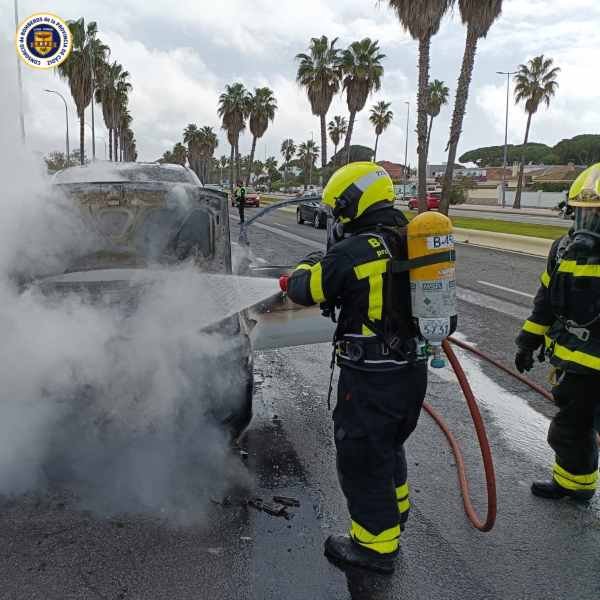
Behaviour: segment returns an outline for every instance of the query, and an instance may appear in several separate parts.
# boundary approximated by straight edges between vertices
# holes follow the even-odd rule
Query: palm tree
[[[219,159],[218,162],[218,166],[220,170],[220,184],[222,184],[223,180],[223,173],[224,169],[226,169],[229,163],[229,159],[226,155],[222,155]]]
[[[131,85],[128,81],[129,77],[129,73],[123,69],[123,67],[115,61],[111,64],[105,63],[101,66],[97,79],[97,85],[95,93],[97,103],[101,103],[104,122],[109,134],[109,159],[113,161],[113,138],[116,134],[116,129],[119,118],[118,111],[125,97],[131,89]],[[114,158],[116,161],[116,151]]]
[[[426,150],[427,128],[427,92],[429,81],[430,47],[431,39],[438,31],[443,17],[449,8],[453,5],[455,0],[421,0],[417,3],[413,0],[388,0],[390,5],[395,11],[402,25],[414,39],[419,41],[417,116],[418,158],[418,186],[419,212],[426,211],[426,171],[427,159]]]
[[[202,181],[201,165],[202,147],[202,137],[196,124],[191,123],[184,129],[183,136],[183,141],[187,146],[188,160],[191,168]]]
[[[525,109],[528,114],[516,193],[513,208],[521,208],[521,197],[526,148],[528,141],[532,117],[537,111],[542,102],[548,107],[558,88],[557,78],[560,68],[553,66],[553,59],[539,55],[528,61],[527,65],[521,64],[517,73],[514,78],[516,84],[514,93],[516,103],[525,101]]]
[[[434,118],[438,116],[441,111],[441,106],[448,104],[449,89],[442,81],[435,79],[428,85],[427,113],[430,118],[427,135],[426,148],[426,153],[428,157],[433,122]]]
[[[319,38],[312,38],[309,46],[308,53],[300,53],[296,57],[299,63],[296,79],[298,83],[306,89],[313,115],[320,116],[322,168],[327,165],[327,141],[326,116],[334,96],[339,91],[341,75],[339,65],[339,50],[334,47],[338,40],[335,37],[330,43],[326,35]]]
[[[218,146],[218,138],[212,127],[208,126],[204,126],[199,132],[200,144],[201,172],[201,180],[205,183],[209,181],[210,177],[210,167],[215,151]]]
[[[76,106],[80,127],[80,163],[84,164],[85,145],[84,140],[85,109],[90,103],[93,97],[94,81],[99,73],[109,51],[108,47],[97,38],[97,22],[90,22],[86,25],[83,17],[75,21],[68,21],[68,25],[72,35],[73,41],[72,50],[68,57],[58,68],[58,75],[68,82],[72,96]]]
[[[340,63],[343,76],[343,86],[346,93],[348,109],[350,113],[349,123],[345,141],[346,162],[349,162],[350,154],[350,146],[356,114],[363,109],[370,94],[374,91],[378,91],[381,86],[381,81],[384,71],[381,61],[386,57],[380,51],[378,42],[365,37],[362,41],[354,41],[342,54]]]
[[[319,152],[318,148],[313,140],[309,140],[300,144],[297,149],[297,156],[303,166],[304,188],[305,190],[309,182],[307,180],[307,173],[310,173],[309,178],[311,178],[315,161],[318,157]]]
[[[159,160],[158,162],[162,164],[167,163],[174,163],[172,151],[165,151],[162,156]]]
[[[390,110],[391,102],[380,101],[371,108],[369,120],[373,125],[375,127],[376,139],[373,158],[373,162],[376,162],[376,158],[378,146],[378,141],[380,136],[383,132],[391,123],[393,119],[393,112]]]
[[[114,105],[113,120],[114,160],[118,161],[121,158],[119,148],[120,139],[122,124],[126,114],[128,114],[128,93],[131,86],[128,82],[120,82],[117,87],[117,91]]]
[[[120,112],[119,119],[119,137],[121,148],[119,158],[122,162],[124,159],[124,132],[128,130],[130,126],[133,119],[126,105]]]
[[[277,173],[278,165],[277,161],[275,157],[272,156],[267,158],[264,164],[264,168],[267,172],[269,180],[269,191],[271,191],[273,173]],[[318,155],[318,149],[316,154],[315,159]]]
[[[257,140],[263,136],[267,129],[269,122],[274,120],[276,109],[277,111],[277,102],[272,90],[266,86],[262,88],[256,88],[254,94],[249,94],[249,127],[253,137],[249,163],[249,167],[247,185],[249,181],[255,154]]]
[[[284,159],[284,187],[287,182],[287,173],[289,168],[289,164],[294,156],[296,152],[296,146],[293,139],[289,138],[282,142],[280,151]]]
[[[129,128],[128,128],[122,132],[122,138],[123,160],[129,162],[133,160],[133,155],[135,152],[135,148],[136,144],[134,135],[133,131]]]
[[[183,144],[179,142],[177,142],[174,147],[172,153],[172,159],[174,163],[179,164],[185,166],[187,157],[187,150]]]
[[[462,21],[467,27],[466,41],[461,70],[457,85],[455,102],[450,131],[450,136],[447,147],[448,153],[447,163],[443,183],[442,200],[440,208],[447,215],[449,204],[449,198],[458,145],[461,134],[477,47],[478,40],[485,37],[495,20],[499,17],[502,7],[502,0],[459,0],[459,5]]]
[[[227,132],[228,140],[231,146],[230,186],[233,191],[233,165],[235,160],[237,180],[240,180],[239,139],[240,133],[246,128],[246,120],[249,110],[249,95],[246,89],[242,83],[236,83],[226,86],[225,92],[220,95],[219,102],[218,113],[222,120],[222,128]]]
[[[333,120],[329,122],[328,127],[329,135],[331,140],[334,145],[334,156],[336,156],[339,144],[342,138],[347,134],[348,128],[348,124],[346,118],[342,116],[336,115]]]

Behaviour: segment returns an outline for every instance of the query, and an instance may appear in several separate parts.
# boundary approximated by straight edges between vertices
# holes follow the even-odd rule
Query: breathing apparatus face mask
[[[336,199],[334,208],[329,211],[327,222],[327,247],[329,248],[340,241],[344,240],[344,225],[341,219],[343,210],[347,208],[348,204],[347,200],[338,198]]]
[[[577,207],[575,210],[575,233],[588,233],[600,235],[600,208],[595,207],[593,208],[589,208]]]
[[[581,207],[575,207],[575,220],[572,241],[567,249],[571,254],[575,254],[581,251],[588,252],[593,250],[600,242],[600,208],[596,207],[587,208]]]

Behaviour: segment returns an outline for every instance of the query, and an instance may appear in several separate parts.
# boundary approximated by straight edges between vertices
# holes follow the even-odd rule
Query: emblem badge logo
[[[59,65],[67,59],[72,47],[72,35],[66,22],[54,15],[48,13],[32,14],[20,24],[16,32],[15,42],[17,52],[21,59],[32,68],[45,69],[53,68]]]

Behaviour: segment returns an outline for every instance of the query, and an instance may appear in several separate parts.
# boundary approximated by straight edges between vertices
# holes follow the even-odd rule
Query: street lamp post
[[[403,197],[403,201],[406,197],[407,170],[408,139],[409,131],[410,104],[409,100],[404,102],[407,106],[406,132],[405,147],[405,159],[404,170]]]
[[[509,102],[510,84],[510,76],[515,74],[517,72],[502,72],[498,71],[497,74],[508,77],[507,78],[506,111],[505,120],[505,131],[504,152],[503,159],[502,182],[502,208],[505,208],[506,185],[505,184],[505,173],[507,166],[507,143],[508,121]]]
[[[19,109],[20,127],[22,142],[25,143],[26,136],[25,136],[24,113],[23,86],[22,82],[21,63],[19,56],[16,57],[17,63],[17,75],[18,83],[19,105]],[[18,6],[18,0],[14,0],[15,31],[19,28]]]
[[[105,160],[107,160],[107,156],[106,139],[104,136],[96,136],[94,127],[87,122],[85,122],[85,126],[89,127],[92,133],[92,138],[95,139],[96,137],[100,137],[101,141],[102,139],[104,143],[104,150],[105,150],[104,154]]]
[[[55,90],[45,89],[44,91],[51,94],[56,94],[62,99],[65,106],[66,128],[66,164],[68,168],[70,165],[70,160],[69,137],[69,128],[68,109],[66,100],[62,94]]]

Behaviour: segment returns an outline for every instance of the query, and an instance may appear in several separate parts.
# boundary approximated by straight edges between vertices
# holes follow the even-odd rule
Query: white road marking
[[[280,227],[289,228],[289,225],[284,224],[276,222],[273,223],[273,224]]]
[[[505,291],[528,298],[533,299],[536,295],[517,290],[507,287],[492,283],[484,281],[478,281],[478,283],[487,286],[501,290]]]

